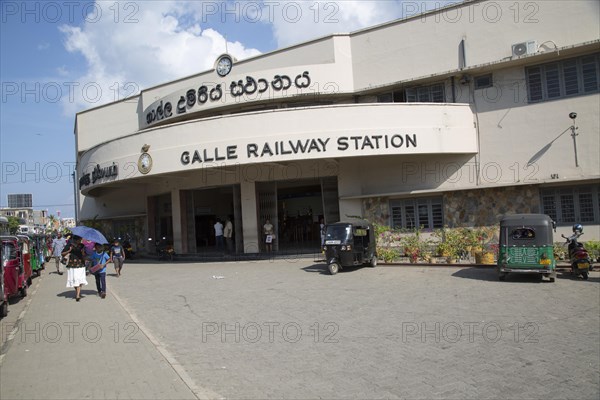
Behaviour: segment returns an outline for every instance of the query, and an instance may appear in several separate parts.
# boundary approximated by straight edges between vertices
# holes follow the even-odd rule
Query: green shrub
[[[401,256],[400,251],[398,248],[388,247],[378,247],[377,250],[377,255],[379,259],[386,263],[391,262],[397,259]]]
[[[554,257],[557,260],[562,260],[566,259],[567,255],[567,248],[564,244],[564,242],[555,242],[553,247],[553,251]]]
[[[585,241],[584,246],[593,260],[597,260],[600,256],[600,241],[594,240],[590,240],[586,242]]]

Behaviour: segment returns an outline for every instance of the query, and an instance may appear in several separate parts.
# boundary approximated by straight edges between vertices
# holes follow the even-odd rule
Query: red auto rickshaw
[[[0,318],[5,318],[8,314],[8,298],[5,292],[4,275],[4,255],[5,253],[3,247],[4,246],[0,246]]]
[[[33,273],[31,254],[32,250],[32,246],[29,237],[24,235],[17,235],[20,251],[21,249],[21,260],[23,265],[24,273],[25,278],[27,283],[27,286],[31,286]]]
[[[28,285],[27,281],[31,274],[31,269],[29,269],[29,276],[26,276],[25,265],[25,257],[23,256],[18,237],[14,236],[1,236],[2,256],[2,262],[4,277],[4,293],[7,298],[19,294],[24,298],[27,294]]]

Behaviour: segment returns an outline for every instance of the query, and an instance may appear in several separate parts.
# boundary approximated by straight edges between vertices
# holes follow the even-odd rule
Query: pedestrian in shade
[[[226,242],[227,250],[229,253],[233,252],[233,237],[232,239],[233,231],[233,227],[232,222],[230,217],[228,217],[224,228],[224,237]]]
[[[224,245],[223,226],[220,219],[217,219],[217,221],[214,225],[215,236],[216,244],[217,249],[222,249]]]
[[[267,220],[263,226],[263,232],[265,240],[266,248],[267,252],[272,252],[273,250],[273,243],[275,239],[274,231],[274,227],[271,223],[269,219],[265,219]]]

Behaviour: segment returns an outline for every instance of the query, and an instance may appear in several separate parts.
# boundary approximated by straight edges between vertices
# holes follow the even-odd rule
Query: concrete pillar
[[[259,253],[258,225],[257,224],[258,217],[257,212],[257,206],[256,185],[254,181],[250,182],[242,181],[240,185],[241,195],[242,221],[243,233],[244,253]]]
[[[154,195],[150,197],[147,197],[147,234],[148,238],[152,238],[154,241],[145,240],[146,244],[146,249],[149,254],[153,254],[155,251],[155,241],[158,240],[156,233],[156,229],[157,207],[157,199]]]
[[[181,198],[179,189],[172,189],[171,192],[172,221],[173,227],[173,244],[175,252],[180,254],[183,253],[182,240],[182,221]]]
[[[340,200],[339,204],[340,208],[340,219],[345,220],[349,218],[345,216],[356,216],[365,217],[363,213],[362,204],[362,200],[358,199],[346,199],[344,200]]]

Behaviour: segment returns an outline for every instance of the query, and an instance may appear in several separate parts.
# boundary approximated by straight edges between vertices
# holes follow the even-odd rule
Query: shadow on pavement
[[[70,298],[75,299],[75,291],[74,289],[70,289],[55,295],[58,297]],[[86,296],[97,296],[97,291],[95,290],[83,289],[81,291],[82,298]]]
[[[8,298],[8,303],[9,305],[13,305],[19,303],[19,302],[27,299],[27,297],[21,297],[21,296],[17,294]]]
[[[327,264],[323,263],[318,263],[320,264],[316,264],[310,265],[302,268],[300,268],[306,272],[319,273],[320,273],[324,275],[329,275],[329,270],[328,272]]]
[[[566,270],[562,271],[557,272],[557,278],[574,280],[577,281],[577,280],[584,281],[582,277],[578,275],[573,275],[570,270]],[[595,276],[589,276],[587,281],[592,282],[596,282],[596,283],[600,282],[600,278]]]
[[[453,277],[456,277],[470,279],[488,281],[498,281],[498,277],[495,269],[489,268],[478,268],[472,267],[474,268],[464,268],[459,270],[452,274]]]
[[[499,281],[497,271],[492,268],[479,268],[474,267],[461,269],[451,275],[455,277],[486,281]],[[506,277],[506,281],[517,282],[542,283],[549,283],[549,279],[544,279],[541,274],[510,273]],[[557,271],[556,279],[583,280],[581,277],[572,275],[570,271]],[[588,279],[589,282],[600,282],[600,278],[591,275]]]
[[[319,273],[325,275],[330,275],[328,268],[326,263],[319,263],[300,268],[306,272]],[[365,266],[346,266],[337,273],[340,274],[347,273],[365,268]]]
[[[462,269],[452,274],[452,276],[462,278],[486,281],[494,281],[499,282],[497,271],[493,268],[478,268],[475,267],[469,268]],[[512,273],[506,276],[506,281],[517,282],[540,283],[549,283],[549,280],[543,278],[542,274],[534,274]]]

